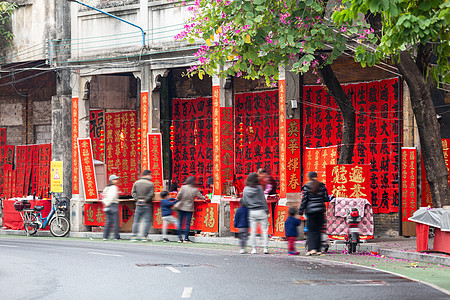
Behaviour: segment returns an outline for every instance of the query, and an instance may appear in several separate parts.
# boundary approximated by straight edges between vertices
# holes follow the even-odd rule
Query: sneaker
[[[144,243],[148,242],[147,241],[147,239],[143,238],[141,241]]]
[[[194,242],[189,239],[185,239],[184,242],[185,243],[192,243]]]
[[[168,238],[163,238],[163,242],[165,243],[170,241],[169,240]]]
[[[114,239],[114,241],[118,241],[120,239]]]
[[[179,243],[183,243],[183,239],[179,239],[178,242]]]
[[[288,255],[299,255],[299,252],[295,252],[291,251],[292,252],[288,252]]]
[[[105,238],[103,238],[103,241],[107,241],[107,239]]]
[[[133,238],[132,237],[131,242],[138,242],[137,238]]]
[[[251,252],[251,254],[257,254],[257,252],[256,248],[253,248]]]
[[[244,249],[240,249],[240,254],[246,254],[246,250]]]
[[[268,248],[264,248],[264,252],[262,253],[266,254],[269,254],[269,252]]]

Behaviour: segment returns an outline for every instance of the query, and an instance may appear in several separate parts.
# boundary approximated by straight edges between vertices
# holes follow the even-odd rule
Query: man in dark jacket
[[[308,173],[309,182],[302,187],[302,202],[300,207],[299,214],[302,215],[306,210],[308,232],[307,241],[309,250],[306,255],[320,254],[321,232],[324,220],[324,214],[326,210],[325,203],[329,201],[327,190],[324,183],[317,181],[317,172]]]
[[[136,208],[134,216],[134,221],[132,229],[132,242],[137,242],[137,236],[141,219],[145,220],[144,221],[144,231],[142,237],[142,241],[146,243],[153,210],[152,200],[154,196],[154,185],[152,181],[151,182],[152,176],[150,170],[144,170],[141,178],[134,183],[132,190],[132,196],[136,202]]]

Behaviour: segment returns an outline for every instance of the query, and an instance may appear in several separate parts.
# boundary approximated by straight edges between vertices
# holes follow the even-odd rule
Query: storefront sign
[[[279,159],[280,165],[279,163],[280,181],[280,197],[285,199],[287,190],[286,167],[286,158],[287,160],[286,152],[287,148],[286,125],[286,120],[285,115],[286,117],[285,90],[285,80],[278,80],[279,90]]]
[[[94,166],[93,161],[93,156],[92,151],[91,142],[90,138],[78,138],[78,148],[80,160],[81,170],[83,180],[83,184],[85,196],[85,200],[97,200],[98,196],[96,178]]]
[[[417,209],[417,173],[416,166],[417,162],[416,157],[416,148],[408,148],[404,147],[406,148],[402,148],[402,177],[401,181],[402,199],[402,222],[408,222],[408,218],[412,216]]]
[[[163,189],[163,171],[162,148],[162,137],[161,133],[149,133],[147,137],[148,141],[148,156],[149,168],[152,172],[152,180],[155,186],[155,192],[161,192]]]
[[[79,107],[78,98],[72,98],[72,194],[77,195],[79,194],[79,167],[78,150],[78,146],[77,142],[79,135]]]
[[[147,153],[148,149],[147,142],[147,135],[149,131],[149,98],[148,100],[149,95],[148,91],[142,91],[141,94],[141,168],[142,170],[146,168],[148,168],[148,158]]]
[[[355,198],[370,199],[370,171],[369,173],[370,166],[366,165],[326,165],[327,177],[327,188],[329,195],[334,195],[337,199],[338,197],[347,198]],[[388,202],[382,205],[388,205]]]
[[[50,180],[51,186],[50,188],[52,192],[59,193],[63,193],[63,162],[61,161],[51,161],[51,167]]]

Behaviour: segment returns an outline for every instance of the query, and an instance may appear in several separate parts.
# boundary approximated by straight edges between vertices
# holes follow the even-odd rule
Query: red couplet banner
[[[402,189],[402,222],[408,222],[408,218],[412,216],[417,209],[417,189],[416,182],[417,178],[416,163],[416,148],[402,148],[402,181],[401,185]]]
[[[317,172],[318,176],[318,180],[326,184],[327,182],[327,174],[326,169],[327,165],[336,165],[337,163],[338,153],[337,146],[328,146],[330,147],[312,148],[306,148],[304,158],[304,183],[308,182],[307,174],[312,171]]]
[[[72,98],[72,137],[72,194],[77,195],[79,194],[79,166],[78,145],[77,140],[79,136],[79,113],[78,111],[79,107],[78,98]]]
[[[97,200],[98,196],[96,178],[94,166],[93,161],[93,156],[91,142],[90,138],[78,138],[78,148],[81,165],[81,170],[83,181],[84,191],[86,200]]]
[[[104,111],[102,110],[91,110],[90,113],[90,135],[94,152],[93,154],[95,159],[100,161],[104,161],[104,154],[100,151],[100,147],[102,135],[102,129],[104,133],[105,127],[105,118]]]
[[[151,170],[153,179],[152,180],[154,183],[156,192],[161,192],[163,189],[163,171],[162,148],[162,137],[161,133],[149,133],[147,137],[148,141],[147,146],[148,144],[148,156],[149,170]]]
[[[84,206],[85,225],[88,226],[104,226],[105,224],[106,219],[106,215],[103,211],[103,204],[101,203],[85,203]],[[119,227],[121,227],[123,223],[123,204],[119,205]]]
[[[274,236],[284,237],[285,235],[285,222],[288,217],[288,213],[289,207],[285,206],[279,206],[277,205],[275,209],[275,213],[274,218],[275,216]]]
[[[300,120],[296,119],[286,120],[287,124],[286,134],[287,136],[287,149],[286,153],[287,159],[286,169],[287,187],[287,193],[300,193],[302,184],[301,185],[300,155],[300,151],[301,147],[300,142]]]
[[[326,167],[327,171],[327,185],[328,193],[336,197],[351,198],[357,198],[370,199],[369,170],[371,166],[365,165],[329,165]],[[388,203],[383,203],[387,209]]]

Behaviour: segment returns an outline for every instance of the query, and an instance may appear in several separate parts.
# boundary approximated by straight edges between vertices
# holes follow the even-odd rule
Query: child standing
[[[285,233],[288,243],[288,254],[291,255],[299,255],[299,252],[296,251],[295,246],[295,242],[297,238],[298,234],[298,232],[297,227],[301,225],[301,220],[295,217],[298,210],[294,207],[290,207],[288,211],[289,216],[285,222]]]
[[[163,191],[160,193],[161,201],[161,211],[163,222],[162,234],[163,236],[163,242],[168,242],[169,240],[167,237],[167,228],[170,223],[176,225],[178,221],[172,214],[172,213],[171,209],[174,204],[178,202],[179,201],[173,198],[169,198],[169,194],[167,191]]]
[[[234,227],[239,229],[239,236],[241,251],[240,249],[240,254],[244,254],[246,253],[246,249],[248,237],[248,230],[249,226],[248,217],[248,208],[241,203],[241,205],[237,210],[235,214],[234,223]]]

